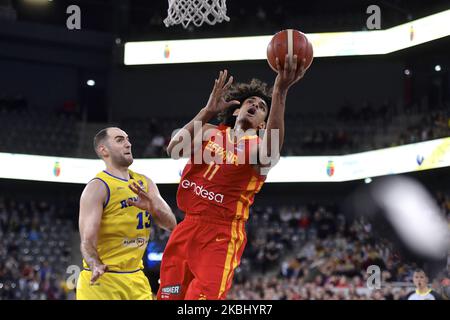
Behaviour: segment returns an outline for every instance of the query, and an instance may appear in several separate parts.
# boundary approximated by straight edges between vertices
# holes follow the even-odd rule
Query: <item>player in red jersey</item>
[[[246,242],[245,223],[249,215],[249,208],[253,202],[254,196],[262,187],[268,170],[278,160],[284,137],[284,117],[286,96],[289,88],[303,77],[305,60],[297,70],[297,57],[293,56],[283,69],[277,60],[278,72],[272,92],[260,81],[255,79],[249,84],[232,85],[233,77],[228,78],[227,70],[220,72],[206,106],[172,138],[167,149],[171,158],[191,157],[182,174],[177,195],[177,204],[185,214],[184,220],[174,229],[165,248],[161,265],[158,299],[225,299],[230,288],[235,269],[239,264]],[[218,115],[222,122],[218,127],[207,123]],[[257,135],[257,129],[265,129],[262,139]],[[196,139],[201,140],[197,145]]]

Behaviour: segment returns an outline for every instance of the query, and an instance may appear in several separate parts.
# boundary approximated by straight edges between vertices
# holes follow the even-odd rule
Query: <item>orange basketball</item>
[[[270,66],[276,72],[276,57],[278,57],[280,62],[280,66],[284,67],[286,53],[290,56],[297,55],[297,62],[299,68],[302,59],[306,59],[306,65],[305,69],[309,68],[313,59],[313,49],[312,45],[304,34],[298,30],[290,29],[286,29],[275,34],[272,38],[267,48],[267,59]]]

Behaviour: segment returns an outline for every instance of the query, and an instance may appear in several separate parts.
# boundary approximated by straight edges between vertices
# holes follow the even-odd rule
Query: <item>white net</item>
[[[182,24],[185,29],[191,22],[197,27],[201,26],[204,22],[210,25],[214,25],[216,23],[224,21],[229,21],[230,19],[226,14],[226,0],[169,0],[169,4],[168,15],[164,22],[167,27],[178,24]]]

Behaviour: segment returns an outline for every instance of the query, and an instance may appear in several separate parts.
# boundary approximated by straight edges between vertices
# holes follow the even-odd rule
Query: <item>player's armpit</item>
[[[280,153],[278,152],[273,153],[270,155],[267,154],[267,149],[261,147],[264,142],[262,142],[251,148],[250,153],[251,159],[256,159],[256,163],[253,167],[257,173],[265,177],[271,169],[277,164],[280,159]]]
[[[202,146],[203,142],[209,140],[211,136],[215,134],[217,130],[216,126],[209,124],[205,124],[201,127],[201,122],[193,125],[193,134],[191,135],[190,131],[186,127],[179,130],[172,139],[167,149],[168,154],[172,159],[186,158],[190,157],[194,153],[202,150]]]
[[[204,138],[203,133],[213,125],[207,123],[214,117],[213,113],[209,112],[204,107],[195,117],[174,135],[171,139],[167,148],[167,153],[170,157],[174,159],[178,159],[182,157],[188,157],[192,154],[193,148],[193,144],[196,139],[200,142],[200,147]]]
[[[217,126],[207,123],[208,124],[204,124],[200,132],[196,133],[196,135],[192,141],[191,146],[191,154],[195,154],[197,152],[202,152],[202,145],[204,141],[208,141],[211,137],[215,135],[218,131]]]

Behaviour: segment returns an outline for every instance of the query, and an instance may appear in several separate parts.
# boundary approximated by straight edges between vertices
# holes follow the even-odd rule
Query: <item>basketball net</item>
[[[224,21],[229,21],[230,19],[226,14],[226,0],[168,0],[169,4],[168,15],[164,22],[167,27],[178,24],[182,24],[185,29],[192,22],[195,26],[199,27],[205,22],[210,25],[214,25],[216,23]]]

